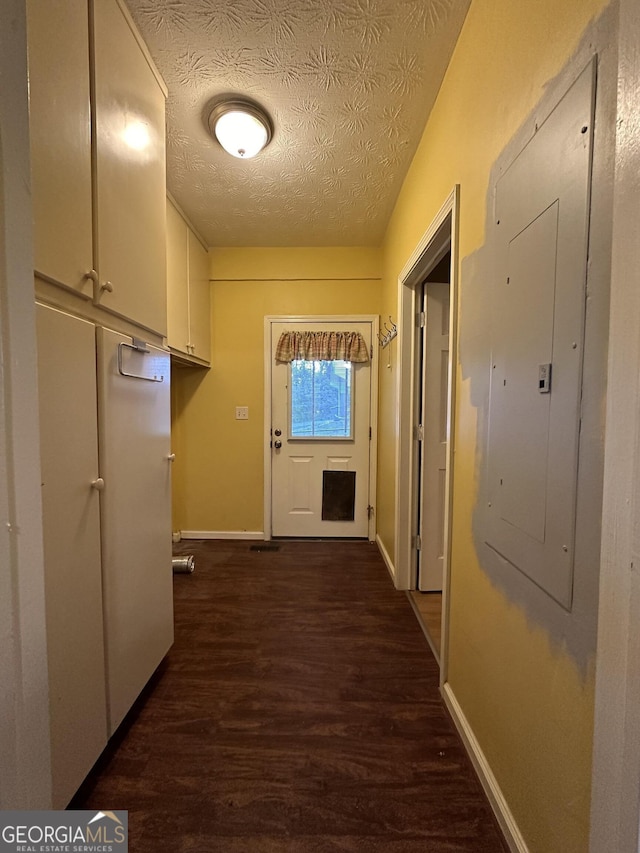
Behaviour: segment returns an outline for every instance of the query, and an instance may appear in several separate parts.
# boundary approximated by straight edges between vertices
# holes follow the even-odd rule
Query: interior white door
[[[271,322],[271,442],[272,536],[279,537],[367,538],[368,528],[371,404],[371,363],[311,362],[275,363],[275,350],[283,331],[354,331],[362,334],[371,353],[372,323],[344,321],[337,317],[335,321]],[[320,397],[331,411],[327,419],[333,421],[328,427],[318,414]],[[340,433],[339,437],[328,437],[325,432]]]
[[[426,320],[424,329],[423,350],[422,429],[423,435],[421,471],[420,530],[421,547],[418,553],[418,588],[422,591],[442,591],[444,556],[444,537],[447,446],[450,287],[448,283],[427,283],[424,288],[423,308]]]

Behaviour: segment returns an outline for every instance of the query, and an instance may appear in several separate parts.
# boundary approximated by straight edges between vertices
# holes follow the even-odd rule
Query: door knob
[[[167,459],[169,462],[173,462],[175,459],[175,453],[170,453],[169,455],[168,453]]]
[[[275,449],[279,449],[282,447],[282,443],[280,440],[276,440],[274,443],[274,447]]]
[[[91,485],[94,490],[101,491],[103,490],[105,485],[104,480],[103,478],[97,478],[96,480],[92,481]]]
[[[274,432],[275,436],[279,437],[280,435],[281,437],[282,433],[280,429],[276,429]]]

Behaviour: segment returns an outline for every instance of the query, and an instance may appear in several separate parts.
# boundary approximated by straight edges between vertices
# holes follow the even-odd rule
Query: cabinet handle
[[[97,491],[101,491],[104,489],[105,483],[103,478],[98,478],[94,480],[93,480],[91,484],[92,488],[96,490]]]
[[[118,371],[120,375],[130,378],[153,382],[161,383],[165,380],[163,376],[158,377],[157,375],[149,376],[131,373],[125,370],[123,366],[123,347],[133,351],[148,354],[150,351],[143,340],[132,337],[132,345],[125,342],[119,342],[117,349],[117,361]]]
[[[97,270],[92,269],[90,270],[84,274],[84,278],[86,279],[90,279],[94,284],[98,282],[98,275],[96,271]]]
[[[109,281],[105,281],[101,286],[101,290],[104,291],[109,292],[109,293],[113,292],[113,284]]]
[[[169,462],[173,462],[174,461],[176,457],[175,453],[170,453],[169,455],[168,453],[167,459]]]

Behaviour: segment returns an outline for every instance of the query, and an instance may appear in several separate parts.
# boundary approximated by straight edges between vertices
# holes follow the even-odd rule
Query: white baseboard
[[[395,585],[396,583],[396,577],[395,568],[393,563],[379,535],[377,533],[375,541],[385,564]]]
[[[442,688],[442,694],[445,702],[476,771],[480,781],[512,853],[529,853],[529,849],[520,831],[488,762],[455,696],[449,683],[445,683]]]
[[[180,530],[181,539],[208,539],[231,540],[258,540],[263,541],[265,537],[263,532],[259,531],[208,531],[186,530]]]
[[[440,653],[437,648],[425,625],[424,619],[423,619],[417,606],[411,590],[405,590],[405,593],[410,605],[412,608],[418,622],[437,663],[440,665]]]

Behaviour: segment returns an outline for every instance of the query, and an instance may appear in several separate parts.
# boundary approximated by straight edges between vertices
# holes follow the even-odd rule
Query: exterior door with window
[[[276,537],[332,537],[367,538],[369,525],[370,484],[371,362],[372,323],[339,321],[271,322],[271,477],[272,535]],[[293,341],[296,333],[305,336],[304,341],[299,337]],[[366,360],[352,361],[352,357]]]

